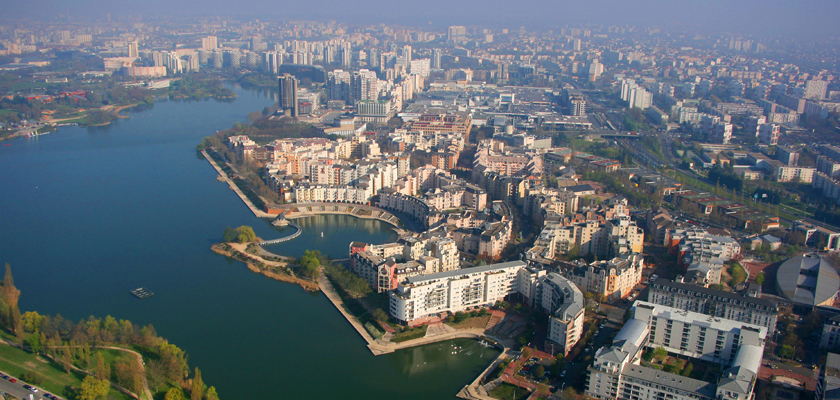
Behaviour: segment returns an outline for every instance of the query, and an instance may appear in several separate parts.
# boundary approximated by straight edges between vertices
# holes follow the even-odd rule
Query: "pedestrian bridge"
[[[268,245],[280,243],[295,239],[302,234],[302,229],[299,225],[295,223],[290,221],[288,225],[297,229],[296,232],[288,236],[282,238],[265,241],[258,243],[261,245]]]

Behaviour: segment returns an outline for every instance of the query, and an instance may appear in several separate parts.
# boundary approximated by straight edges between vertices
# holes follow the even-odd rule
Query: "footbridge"
[[[288,225],[297,229],[296,232],[288,236],[281,238],[265,241],[258,243],[261,245],[268,245],[280,243],[295,239],[302,234],[302,228],[297,224],[293,222],[289,221]]]

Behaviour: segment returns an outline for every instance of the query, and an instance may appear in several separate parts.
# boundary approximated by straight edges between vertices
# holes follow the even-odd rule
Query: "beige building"
[[[627,297],[642,280],[642,272],[644,268],[643,256],[639,253],[628,253],[607,261],[596,261],[588,265],[584,264],[572,269],[567,270],[564,275],[578,286],[582,291],[604,296],[612,300]]]

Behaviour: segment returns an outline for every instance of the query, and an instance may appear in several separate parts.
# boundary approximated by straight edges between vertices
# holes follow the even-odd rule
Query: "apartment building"
[[[395,289],[399,283],[409,277],[455,270],[460,269],[459,253],[454,240],[446,237],[433,237],[428,239],[409,237],[405,237],[394,243],[374,245],[353,241],[350,245],[350,270],[367,281],[373,290],[380,293]]]
[[[582,263],[565,271],[564,275],[583,291],[592,293],[597,296],[604,296],[613,300],[626,297],[630,294],[635,286],[641,282],[644,265],[643,256],[638,253],[627,253],[609,260],[601,261],[596,261],[588,265]]]
[[[407,323],[441,313],[453,313],[474,308],[490,306],[519,290],[519,271],[527,266],[522,260],[502,263],[410,277],[399,283],[397,288],[390,292],[390,303],[389,312],[397,320]]]
[[[717,318],[638,301],[634,306],[634,317],[626,323],[613,340],[613,345],[597,350],[593,364],[588,368],[589,376],[585,394],[601,399],[644,400],[664,399],[685,400],[748,400],[752,398],[762,359],[766,330],[762,327]],[[670,353],[683,357],[720,364],[725,368],[719,378],[714,381],[704,381],[640,365],[642,350],[662,347]]]
[[[759,298],[760,290],[745,290],[741,292],[728,292],[676,281],[660,279],[648,285],[648,296],[647,301],[653,304],[666,306],[678,309],[750,324],[764,327],[771,336],[775,331],[779,308],[774,301]]]
[[[537,296],[540,300],[540,305],[549,315],[548,342],[558,345],[551,347],[556,351],[566,356],[582,337],[584,318],[584,296],[575,284],[558,273],[549,273],[537,281],[536,290]]]

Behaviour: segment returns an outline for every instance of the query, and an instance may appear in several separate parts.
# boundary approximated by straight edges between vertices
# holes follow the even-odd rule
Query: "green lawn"
[[[75,371],[68,375],[61,366],[51,362],[44,358],[5,344],[0,344],[0,370],[19,379],[27,371],[31,371],[37,374],[42,381],[38,386],[64,397],[70,394],[65,392],[66,387],[77,388],[81,386],[81,381],[85,375]],[[112,389],[107,396],[107,400],[130,400],[130,397]]]
[[[489,395],[497,399],[506,400],[522,400],[527,398],[531,393],[527,390],[507,383],[503,383],[503,384],[489,391]]]
[[[425,336],[427,329],[428,325],[422,325],[422,326],[401,332],[395,334],[391,340],[391,342],[397,343],[410,340],[421,338]]]

